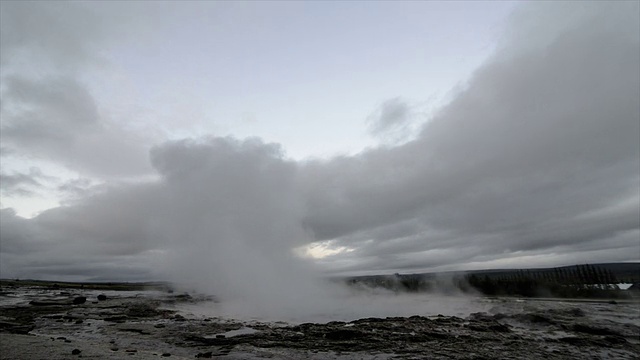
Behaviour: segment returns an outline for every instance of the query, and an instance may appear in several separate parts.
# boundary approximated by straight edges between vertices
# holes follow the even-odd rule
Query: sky
[[[82,280],[149,280],[177,276],[202,280],[212,273],[233,273],[216,284],[223,287],[232,278],[251,283],[258,271],[267,283],[279,282],[292,268],[333,276],[495,268],[544,267],[597,262],[640,261],[640,11],[638,2],[507,2],[58,2],[4,1],[0,3],[0,277]]]

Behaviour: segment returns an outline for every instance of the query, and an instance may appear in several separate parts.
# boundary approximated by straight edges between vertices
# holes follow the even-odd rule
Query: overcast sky
[[[619,261],[640,261],[640,15],[639,2],[330,2],[4,2],[0,3],[1,226],[0,277],[124,280],[158,279],[179,267],[192,277],[202,272],[198,264],[216,262],[212,271],[237,271],[247,263],[286,270],[291,261],[309,263],[326,274],[367,274],[514,267],[531,267]]]

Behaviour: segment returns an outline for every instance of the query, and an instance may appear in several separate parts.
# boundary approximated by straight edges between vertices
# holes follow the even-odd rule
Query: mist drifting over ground
[[[379,316],[398,314],[405,298],[355,293],[322,279],[331,274],[384,273],[527,265],[538,266],[593,262],[637,260],[637,240],[640,235],[640,109],[640,40],[637,2],[529,3],[517,8],[499,41],[496,51],[452,97],[450,101],[403,142],[368,149],[356,155],[319,160],[294,161],[286,157],[283,147],[259,139],[209,136],[159,142],[150,149],[151,180],[111,182],[96,187],[78,186],[70,200],[31,219],[21,218],[11,209],[2,209],[0,265],[3,277],[40,277],[101,280],[167,279],[187,288],[216,296],[235,313],[284,315],[339,312],[343,307],[365,307]],[[3,96],[19,105],[3,108],[2,144],[14,148],[35,142],[41,146],[33,149],[55,157],[77,150],[67,145],[92,146],[94,138],[103,140],[116,135],[101,123],[90,95],[74,97],[65,110],[55,95],[67,87],[80,94],[86,90],[76,78],[44,83],[18,76],[4,82]],[[82,135],[71,132],[77,124],[62,124],[59,132],[78,135],[83,141],[58,136],[43,142],[50,125],[40,117],[21,111],[21,105],[52,116],[84,108],[94,121],[81,126]],[[411,106],[395,99],[379,111],[381,119],[368,119],[378,137],[387,129],[405,126]],[[322,244],[334,253],[316,260],[300,257],[295,250],[310,244]],[[451,313],[447,300],[421,304],[427,313]],[[5,184],[44,182],[44,176],[34,170],[26,180],[13,174]],[[69,161],[80,167],[87,159]]]

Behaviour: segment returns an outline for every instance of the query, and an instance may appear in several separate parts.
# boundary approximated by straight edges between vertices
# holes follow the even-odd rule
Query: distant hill
[[[531,268],[509,269],[492,269],[463,271],[441,272],[420,273],[406,274],[387,274],[347,277],[347,279],[357,279],[361,281],[374,280],[380,278],[387,278],[395,275],[404,278],[412,278],[417,277],[429,279],[444,276],[442,275],[454,276],[479,275],[493,277],[501,277],[513,275],[523,271],[525,271],[536,275],[553,272],[559,269],[573,272],[581,265],[571,265],[567,266],[550,268]],[[622,283],[633,283],[640,282],[640,262],[634,262],[632,263],[611,263],[589,264],[589,265],[600,268],[604,270],[609,271]]]
[[[633,283],[640,282],[640,262],[633,263],[611,263],[589,264],[590,265],[611,272],[617,279],[620,283]],[[542,268],[520,269],[492,269],[467,271],[463,273],[470,275],[474,274],[477,275],[489,276],[491,278],[509,276],[522,271],[526,271],[534,275],[550,273],[556,271],[557,269],[564,270],[571,272],[576,271],[580,265],[572,265],[554,268]]]
[[[636,284],[640,283],[640,263],[602,263],[600,264],[583,264],[551,268],[507,269],[495,269],[433,273],[397,274],[347,277],[339,280],[356,287],[385,288],[393,291],[408,292],[426,292],[434,290],[448,292],[462,291],[466,292],[475,290],[487,295],[517,295],[529,297],[543,296],[594,298],[615,298],[632,296],[631,292],[621,290],[613,284],[627,283]]]

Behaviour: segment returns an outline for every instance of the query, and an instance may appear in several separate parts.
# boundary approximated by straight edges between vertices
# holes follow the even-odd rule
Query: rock
[[[169,353],[164,353],[160,356],[165,357],[169,357],[172,355]]]
[[[587,338],[568,336],[570,337],[563,337],[558,339],[559,342],[570,344],[576,346],[587,346],[592,345],[590,341]]]
[[[128,349],[124,351],[127,353],[137,353],[137,350],[135,349]]]
[[[548,317],[540,314],[532,313],[527,313],[525,314],[519,314],[514,316],[515,319],[525,322],[536,324],[541,324],[552,325],[556,323],[555,321]]]
[[[628,343],[628,342],[624,337],[618,336],[607,336],[603,339],[606,341],[612,344],[624,344]]]
[[[82,296],[80,296],[73,299],[73,304],[77,304],[76,305],[80,304],[84,304],[86,301],[86,297]]]
[[[72,351],[72,355],[79,355],[81,352],[81,350],[77,349],[73,349]]]
[[[35,306],[49,306],[64,305],[68,305],[70,304],[68,300],[34,300],[29,302],[30,305]]]
[[[196,358],[212,358],[213,354],[210,350],[209,352],[202,353],[198,353],[196,356]]]
[[[511,331],[508,325],[497,323],[496,323],[489,326],[489,329],[496,332],[500,332],[504,333],[511,332]]]
[[[584,317],[585,315],[584,311],[582,309],[578,308],[572,308],[567,310],[567,313],[573,316],[578,317]]]
[[[162,313],[156,309],[159,304],[160,303],[152,302],[150,303],[140,303],[134,304],[129,306],[127,310],[127,315],[131,317],[151,317],[156,316]]]
[[[97,296],[97,298],[99,301],[103,301],[107,300],[107,296],[103,294],[101,294]]]
[[[574,324],[572,328],[573,331],[595,335],[605,335],[622,336],[619,333],[610,329],[602,327],[597,327],[584,324]]]
[[[215,338],[222,339],[226,337],[226,336],[222,334],[219,334],[215,336]]]
[[[117,316],[113,316],[105,318],[104,317],[104,321],[115,322],[121,323],[125,321],[128,317],[125,315],[115,315]]]
[[[153,326],[156,328],[163,328],[167,327],[163,324],[157,324]]]
[[[17,334],[22,334],[26,335],[36,327],[32,324],[24,325],[19,323],[3,321],[0,321],[0,330],[4,332],[7,332]]]
[[[76,319],[75,324],[82,324],[83,322],[83,320],[79,319],[81,320],[77,320]]]
[[[364,336],[362,335],[364,334],[359,331],[350,329],[337,329],[339,330],[330,331],[325,334],[325,338],[329,339],[330,340],[350,340],[356,338]]]
[[[109,350],[116,352],[114,351],[117,351],[120,349],[118,347],[113,347]]]

